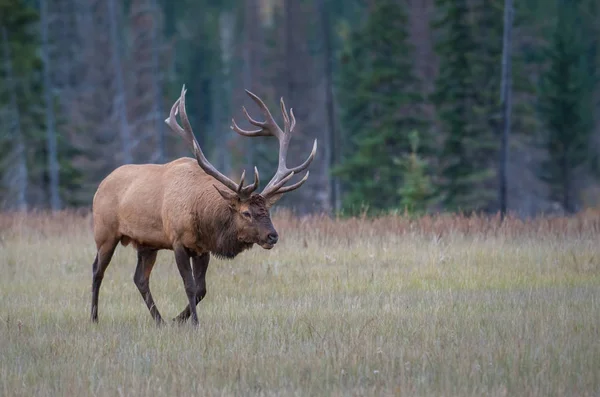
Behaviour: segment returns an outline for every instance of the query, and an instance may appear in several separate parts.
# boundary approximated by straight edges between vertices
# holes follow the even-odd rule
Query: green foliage
[[[163,7],[165,11],[165,27],[167,34],[172,35],[168,40],[176,39],[174,48],[177,55],[173,60],[175,73],[167,96],[170,105],[173,99],[179,96],[182,84],[186,84],[188,91],[186,99],[188,109],[195,109],[189,112],[189,117],[192,124],[197,138],[202,147],[211,146],[211,138],[209,131],[215,121],[213,106],[222,107],[226,106],[223,96],[223,66],[221,62],[220,38],[219,34],[220,14],[228,2],[220,2],[212,0],[206,0],[198,1],[186,0],[175,2],[165,0]]]
[[[378,1],[364,25],[353,31],[341,56],[341,67],[339,79],[339,98],[342,109],[342,122],[346,132],[345,159],[335,172],[344,182],[345,197],[343,205],[346,210],[359,208],[366,202],[372,212],[397,207],[402,198],[398,189],[404,182],[402,174],[394,162],[394,158],[410,150],[408,133],[414,129],[425,130],[425,123],[420,111],[422,100],[417,79],[413,72],[412,54],[413,50],[407,39],[407,19],[403,9],[393,0]]]
[[[163,25],[161,42],[164,49],[164,111],[172,104],[184,82],[188,87],[188,109],[197,137],[209,156],[226,172],[251,163],[263,170],[272,169],[277,161],[276,140],[234,141],[227,127],[231,116],[240,117],[239,105],[248,101],[241,90],[250,82],[273,110],[281,94],[296,111],[302,126],[294,145],[301,146],[313,128],[322,124],[324,111],[313,111],[305,98],[318,99],[323,91],[320,66],[324,54],[317,10],[324,6],[329,10],[333,50],[340,54],[333,62],[337,111],[342,162],[333,172],[342,182],[345,213],[368,208],[369,214],[402,208],[421,213],[437,198],[441,210],[495,210],[495,171],[498,158],[501,65],[504,1],[436,0],[433,14],[436,19],[431,33],[416,28],[409,39],[423,48],[419,61],[427,60],[430,33],[436,45],[437,71],[427,71],[424,75],[437,75],[432,109],[422,99],[429,85],[421,85],[413,72],[415,57],[406,32],[411,23],[406,13],[416,11],[410,18],[419,18],[419,7],[392,0],[253,1],[185,0],[178,2],[159,0]],[[512,68],[514,101],[510,144],[526,155],[528,136],[543,129],[544,151],[549,155],[538,176],[551,187],[551,196],[573,211],[577,182],[581,174],[587,177],[587,165],[593,164],[600,176],[600,155],[591,152],[598,96],[598,66],[600,51],[600,3],[594,0],[547,1],[527,0],[515,2]],[[30,190],[30,207],[46,205],[48,177],[45,129],[36,3],[29,0],[0,0],[0,24],[8,28],[21,129],[25,140]],[[92,174],[94,156],[104,156],[103,151],[83,153],[85,160],[74,166],[72,159],[78,155],[71,143],[80,134],[106,148],[114,131],[103,131],[94,118],[82,129],[64,111],[70,98],[80,98],[111,75],[98,72],[103,67],[78,46],[97,45],[69,33],[80,28],[58,29],[50,34],[51,48],[66,48],[60,62],[66,62],[69,53],[83,54],[77,62],[65,66],[51,57],[53,71],[65,70],[60,76],[51,76],[58,85],[52,93],[63,100],[55,106],[62,200],[70,206],[89,202],[82,192],[98,186]],[[0,62],[0,173],[7,174],[14,156],[11,109],[4,62]],[[55,24],[91,18],[106,23],[103,7],[75,10],[76,1],[51,2]],[[90,108],[94,114],[109,114],[115,103],[109,83],[102,97],[98,95]],[[251,19],[260,27],[249,36],[244,13],[253,6],[260,17]],[[168,132],[166,138],[183,150],[171,153],[189,154],[178,137]],[[257,55],[256,64],[246,67],[244,53],[248,47]],[[100,37],[97,44],[107,56],[113,51]],[[120,15],[127,15],[133,1],[125,0]],[[411,131],[419,131],[419,146],[410,140]],[[130,51],[131,37],[123,36],[123,45]],[[317,166],[311,180],[321,180]],[[429,126],[436,125],[436,135],[431,134]],[[88,79],[83,76],[96,73],[100,76]],[[87,114],[82,106],[76,114]],[[0,191],[0,200],[9,193]]]
[[[432,100],[436,107],[440,128],[444,141],[439,158],[441,171],[438,187],[442,205],[450,211],[462,210],[467,212],[488,209],[492,206],[495,194],[493,188],[498,146],[497,134],[500,117],[499,99],[501,70],[503,1],[498,0],[472,5],[466,0],[438,0],[436,4],[442,13],[442,17],[434,24],[439,37],[436,48],[440,61],[440,70]]]
[[[38,24],[39,13],[25,1],[0,0],[0,28],[4,26],[7,31],[13,82],[15,89],[19,117],[26,153],[30,189],[28,200],[33,206],[47,206],[49,181],[45,127],[43,93],[43,83],[41,77],[42,64],[39,55]],[[77,153],[67,136],[60,130],[60,118],[57,127],[57,141],[59,160],[60,184],[60,193],[68,205],[80,204],[72,199],[79,188],[83,173],[74,167],[72,160]],[[10,161],[14,161],[11,153],[13,149],[13,139],[9,134],[9,124],[14,122],[14,113],[9,108],[10,99],[9,84],[4,84],[8,79],[5,56],[0,45],[0,82],[0,108],[7,109],[2,114],[8,116],[4,122],[0,123],[2,142],[0,153],[0,164],[4,165],[0,172],[10,172]],[[55,114],[60,114],[57,101],[55,101]]]
[[[38,56],[38,43],[35,29],[38,18],[36,10],[29,6],[22,0],[0,0],[0,106],[5,107],[10,101],[10,95],[9,86],[14,86],[17,93],[18,107],[21,112],[27,111],[28,102],[36,99],[36,95],[39,94],[39,72],[41,68],[41,62]],[[4,53],[2,29],[7,33],[9,55]],[[8,82],[8,68],[6,67],[9,63],[12,70],[12,82]],[[31,120],[26,117],[22,121],[25,125],[22,130],[26,131]],[[11,58],[6,59],[7,55]]]
[[[59,166],[59,192],[63,205],[67,207],[76,207],[89,205],[88,199],[83,200],[80,193],[82,185],[84,182],[84,170],[76,167],[73,160],[77,157],[82,155],[83,151],[78,148],[72,143],[72,139],[66,131],[66,124],[67,120],[61,114],[60,108],[57,100],[55,97],[55,114],[58,115],[56,128],[57,130],[57,154]],[[47,168],[44,175],[45,184],[49,184],[49,176]],[[48,153],[44,150],[44,161],[47,165],[47,157]]]
[[[544,142],[549,158],[543,162],[539,175],[542,180],[548,184],[552,198],[560,202],[565,210],[570,212],[575,210],[575,204],[572,198],[573,192],[572,180],[576,177],[575,173],[590,160],[589,142],[593,124],[592,98],[595,86],[593,77],[588,71],[589,53],[583,50],[586,45],[577,10],[570,3],[561,5],[557,23],[547,55],[549,66],[543,77],[540,96],[540,112],[545,124]]]
[[[19,160],[16,156],[16,135],[17,127],[20,129],[25,148],[25,154],[28,170],[29,184],[37,184],[41,183],[40,172],[44,168],[38,147],[32,143],[39,139],[43,139],[43,120],[41,94],[41,63],[38,53],[37,27],[38,15],[37,11],[22,0],[0,0],[0,108],[1,112],[0,133],[2,144],[0,151],[0,173],[4,175],[6,183],[13,184],[14,163]],[[28,196],[25,201],[31,202],[35,193],[35,189],[28,189]],[[1,202],[10,202],[12,197],[0,197]],[[7,190],[1,193],[11,195],[11,186],[6,186]],[[3,29],[6,35],[7,45],[4,45]],[[16,108],[11,104],[14,96],[16,103]]]
[[[419,132],[415,130],[410,133],[409,137],[411,148],[411,152],[403,157],[394,159],[394,162],[399,165],[405,181],[398,191],[401,198],[400,204],[401,208],[413,214],[421,214],[425,212],[432,198],[433,192],[433,187],[430,178],[427,173],[427,162],[422,159],[419,152]]]

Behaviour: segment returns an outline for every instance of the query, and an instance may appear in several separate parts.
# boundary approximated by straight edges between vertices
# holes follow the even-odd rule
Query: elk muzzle
[[[276,229],[272,229],[268,234],[265,239],[263,243],[260,244],[262,248],[267,249],[271,249],[277,243],[278,239],[278,233],[274,230]]]

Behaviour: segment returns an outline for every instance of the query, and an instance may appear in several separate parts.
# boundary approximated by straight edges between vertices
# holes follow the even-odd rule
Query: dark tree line
[[[466,211],[516,211],[524,215],[559,209],[570,213],[597,204],[600,133],[598,120],[599,6],[595,0],[512,1],[508,0],[345,0],[184,0],[176,2],[168,0],[0,0],[0,203],[3,209],[54,208],[89,205],[98,182],[117,166],[126,163],[164,162],[190,153],[162,121],[184,82],[188,88],[188,110],[198,138],[214,165],[233,178],[256,164],[264,174],[275,171],[277,143],[267,138],[251,139],[238,136],[228,129],[232,116],[241,121],[241,105],[255,111],[243,88],[258,93],[275,110],[282,95],[299,121],[290,152],[290,163],[302,161],[314,138],[319,139],[319,150],[306,188],[281,201],[301,212]]]

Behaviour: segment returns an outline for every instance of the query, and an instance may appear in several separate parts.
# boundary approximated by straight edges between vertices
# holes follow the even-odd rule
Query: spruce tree
[[[39,121],[40,110],[39,81],[36,77],[40,70],[40,63],[37,54],[37,41],[34,28],[38,18],[37,12],[24,1],[0,0],[0,170],[2,185],[0,192],[0,205],[8,209],[27,209],[34,202],[35,190],[33,184],[36,173],[35,166],[38,162],[32,140],[43,135]]]
[[[0,29],[4,29],[7,39],[6,48],[0,50],[0,172],[4,176],[4,189],[0,189],[0,202],[10,208],[14,189],[6,184],[13,184],[11,176],[14,172],[15,153],[14,124],[17,116],[21,132],[27,171],[27,195],[26,200],[30,207],[47,207],[49,203],[49,189],[50,179],[48,167],[48,153],[46,141],[42,71],[42,61],[40,57],[40,42],[38,32],[39,12],[25,0],[0,0]],[[65,116],[60,114],[57,98],[51,95],[52,105],[59,116],[57,122],[57,142],[60,182],[60,195],[67,204],[82,204],[72,199],[80,188],[81,172],[72,165],[72,158],[78,154],[63,130]],[[14,97],[14,105],[10,103]]]
[[[494,132],[489,118],[494,106],[487,94],[493,91],[498,95],[497,84],[487,81],[485,77],[489,72],[490,57],[477,41],[467,0],[437,0],[437,4],[443,16],[435,25],[440,38],[436,46],[440,61],[438,78],[432,100],[436,106],[441,132],[444,137],[444,141],[440,156],[441,177],[438,187],[443,207],[448,210],[469,212],[484,209],[488,206],[495,193],[489,187],[494,173],[491,162],[495,157]],[[495,33],[490,28],[490,34]]]
[[[544,145],[547,151],[548,157],[541,165],[539,174],[541,179],[548,184],[551,199],[559,201],[567,212],[573,212],[576,208],[573,183],[578,173],[590,158],[590,152],[588,147],[593,126],[591,100],[594,88],[594,83],[588,71],[588,53],[584,51],[586,42],[582,34],[580,20],[576,8],[570,3],[561,3],[558,12],[558,18],[547,56],[549,60],[548,68],[543,77],[540,99],[541,116],[545,123]]]
[[[433,189],[429,175],[427,173],[427,162],[421,157],[420,150],[420,140],[418,131],[411,131],[409,136],[411,148],[410,153],[401,158],[396,158],[395,161],[399,167],[404,177],[404,182],[398,192],[401,197],[400,208],[407,211],[412,214],[421,214],[425,212],[433,196]]]
[[[366,205],[370,211],[379,211],[399,207],[401,199],[399,188],[404,182],[402,173],[393,160],[410,151],[409,132],[415,129],[426,133],[425,123],[420,110],[422,103],[418,82],[413,70],[412,56],[413,50],[408,42],[407,18],[401,6],[392,0],[384,0],[376,2],[364,25],[353,31],[342,55],[339,82],[339,99],[342,110],[342,124],[345,135],[343,163],[335,171],[343,181],[344,197],[343,206],[346,211],[360,210]]]

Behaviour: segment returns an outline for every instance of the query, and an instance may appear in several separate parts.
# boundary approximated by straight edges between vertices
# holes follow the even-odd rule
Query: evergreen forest
[[[232,117],[244,128],[249,127],[241,108],[259,114],[246,89],[262,97],[280,122],[279,98],[294,109],[297,124],[287,163],[300,164],[318,139],[318,151],[305,186],[281,199],[281,205],[300,213],[356,214],[457,212],[470,213],[514,213],[523,217],[552,213],[574,213],[600,204],[600,2],[594,0],[212,0],[0,0],[0,209],[6,211],[90,207],[97,185],[120,164],[163,163],[192,154],[188,145],[163,122],[185,83],[187,90],[187,109],[197,140],[214,166],[235,180],[257,166],[266,182],[277,168],[277,140],[268,137],[252,139],[235,134],[230,128]]]

